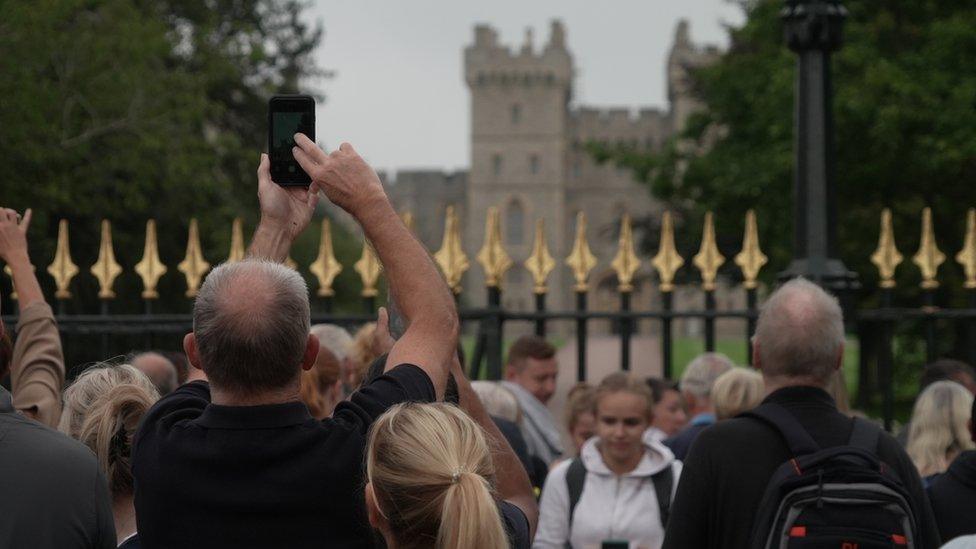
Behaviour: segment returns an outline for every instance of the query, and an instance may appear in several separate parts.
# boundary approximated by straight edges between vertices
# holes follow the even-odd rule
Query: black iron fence
[[[677,311],[674,306],[675,275],[685,262],[675,248],[673,223],[669,214],[663,215],[659,250],[651,262],[656,272],[661,307],[650,310],[635,310],[632,306],[634,276],[642,262],[635,253],[630,220],[626,215],[621,219],[618,250],[611,264],[617,276],[618,310],[610,311],[588,309],[589,275],[598,263],[588,247],[583,214],[578,217],[576,239],[565,263],[575,276],[575,309],[557,311],[546,307],[547,277],[556,265],[547,248],[543,224],[537,223],[535,248],[524,265],[534,279],[534,311],[512,311],[502,307],[502,276],[513,264],[501,239],[497,209],[488,212],[485,243],[477,257],[486,276],[486,307],[461,308],[460,315],[467,332],[474,333],[475,341],[469,364],[472,375],[498,379],[502,376],[504,330],[507,323],[528,323],[538,335],[545,336],[554,322],[575,323],[576,375],[580,381],[587,378],[587,347],[592,322],[611,321],[620,344],[620,368],[628,371],[632,367],[631,344],[637,322],[649,320],[659,325],[662,374],[669,378],[674,371],[674,322],[681,319],[699,319],[703,324],[702,342],[706,351],[716,350],[716,322],[720,319],[743,320],[742,342],[751,364],[751,339],[758,314],[759,290],[758,276],[766,260],[759,246],[756,219],[752,212],[747,213],[742,250],[734,259],[742,274],[742,287],[730,290],[745,292],[745,308],[720,311],[716,303],[718,269],[726,261],[717,248],[711,213],[706,216],[700,250],[691,261],[701,276],[701,307]],[[969,303],[963,308],[937,307],[938,270],[947,259],[937,246],[928,209],[923,212],[921,247],[912,259],[922,274],[923,307],[896,307],[894,272],[904,259],[896,249],[889,211],[882,212],[879,246],[872,258],[880,273],[880,307],[848,311],[849,325],[861,344],[859,402],[867,402],[875,388],[881,392],[882,414],[889,428],[894,414],[894,333],[902,327],[920,325],[928,360],[938,357],[940,337],[947,334],[938,324],[948,324],[965,339],[961,358],[976,364],[976,209],[968,212],[965,246],[955,257],[965,276],[964,289]],[[74,344],[97,349],[102,359],[131,349],[157,347],[161,338],[173,340],[191,329],[190,314],[153,314],[153,303],[160,299],[155,286],[167,269],[158,258],[155,223],[147,222],[144,256],[134,269],[143,280],[144,311],[139,314],[112,314],[114,280],[122,271],[112,249],[110,224],[103,222],[99,259],[89,272],[100,282],[101,311],[93,314],[64,314],[72,295],[69,287],[79,270],[70,258],[67,221],[61,222],[56,258],[47,269],[57,287],[53,300],[68,356]],[[333,279],[343,269],[333,255],[329,222],[322,222],[319,255],[309,269],[319,282],[313,296],[313,321],[352,326],[374,320],[381,266],[368,243],[355,267],[362,281],[362,314],[333,314]],[[470,264],[461,244],[460,223],[452,207],[447,209],[444,243],[434,256],[450,286],[459,294],[460,283]],[[186,278],[186,297],[191,299],[211,266],[203,258],[195,221],[190,226],[186,256],[177,268]],[[240,222],[234,222],[228,262],[242,259],[245,254]],[[10,316],[3,319],[12,326],[17,318]]]

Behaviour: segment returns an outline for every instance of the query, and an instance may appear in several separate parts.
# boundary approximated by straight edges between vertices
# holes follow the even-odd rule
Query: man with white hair
[[[406,401],[433,401],[442,395],[457,343],[458,319],[452,295],[426,251],[404,225],[390,203],[375,172],[346,144],[328,156],[304,135],[296,135],[295,157],[312,179],[310,188],[280,187],[271,181],[268,156],[262,155],[257,179],[261,218],[246,260],[214,268],[202,286],[194,304],[193,332],[185,336],[184,346],[190,365],[205,372],[209,382],[193,380],[162,399],[146,414],[136,436],[132,455],[138,532],[144,547],[373,547],[363,496],[363,458],[369,427],[389,406]],[[314,365],[320,343],[310,332],[308,291],[302,276],[282,264],[293,241],[308,224],[321,190],[359,222],[378,254],[409,327],[390,352],[384,373],[337,406],[332,417],[317,422],[300,399],[300,374]]]
[[[749,548],[754,519],[774,471],[794,457],[778,429],[753,417],[739,417],[720,422],[701,432],[687,457],[672,508],[663,547],[667,549]],[[854,426],[852,418],[840,413],[825,388],[842,363],[845,339],[842,314],[836,299],[805,279],[794,279],[786,283],[769,297],[761,311],[753,344],[754,365],[762,373],[767,395],[763,403],[776,403],[793,417],[820,449],[848,445]],[[899,444],[886,433],[881,433],[875,454],[900,480],[908,495],[917,523],[915,548],[938,548],[938,532],[917,471]]]
[[[731,370],[735,366],[726,355],[718,353],[705,353],[695,358],[686,368],[679,382],[679,389],[683,397],[688,415],[691,419],[686,427],[664,442],[672,451],[677,459],[684,460],[691,445],[701,431],[716,422],[716,413],[711,394],[715,381],[723,374]]]

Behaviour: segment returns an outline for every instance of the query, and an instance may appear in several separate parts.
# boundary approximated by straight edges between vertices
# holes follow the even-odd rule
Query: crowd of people
[[[19,317],[14,331],[0,323],[0,377],[10,376],[0,391],[0,548],[352,547],[427,548],[619,548],[668,549],[784,547],[976,547],[976,378],[970,365],[943,359],[926,367],[911,419],[897,439],[849,407],[841,370],[845,341],[841,309],[833,297],[803,278],[786,282],[770,295],[762,307],[753,344],[754,369],[736,365],[724,355],[708,352],[687,363],[679,380],[641,379],[622,372],[571,389],[562,416],[549,408],[560,370],[554,345],[537,336],[521,336],[509,349],[502,382],[470,381],[465,376],[455,301],[428,254],[396,215],[375,173],[348,144],[329,155],[299,133],[294,156],[313,180],[309,189],[277,186],[270,178],[268,156],[262,155],[257,174],[260,220],[245,260],[218,266],[206,277],[193,306],[193,330],[184,338],[183,351],[135,351],[120,362],[91,365],[67,385],[58,327],[33,272],[26,237],[32,213],[0,208],[0,258],[10,266],[19,295]],[[283,264],[292,243],[312,217],[321,192],[360,223],[385,268],[393,306],[353,335],[337,325],[310,325],[308,290],[301,276]]]

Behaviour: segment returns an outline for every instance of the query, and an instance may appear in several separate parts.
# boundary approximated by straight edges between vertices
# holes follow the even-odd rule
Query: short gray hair
[[[826,384],[834,372],[845,338],[842,312],[837,299],[815,284],[803,278],[796,278],[785,283],[771,295],[762,307],[757,324],[755,339],[759,346],[760,367],[764,375],[770,377],[811,377]]]
[[[309,333],[310,315],[307,286],[303,278],[295,271],[281,264],[266,260],[248,259],[240,262],[222,264],[209,273],[199,292],[193,309],[193,326],[200,360],[211,382],[222,389],[249,394],[283,387],[298,379]]]
[[[689,363],[681,377],[679,387],[682,392],[687,392],[700,397],[709,397],[713,386],[719,376],[732,369],[734,365],[726,355],[719,353],[703,353]]]
[[[340,361],[344,360],[348,355],[353,341],[353,338],[345,328],[335,324],[317,324],[311,327],[311,333],[317,337],[321,346],[329,350]]]

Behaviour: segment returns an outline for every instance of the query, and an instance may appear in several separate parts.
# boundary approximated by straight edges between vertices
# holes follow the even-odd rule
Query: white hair
[[[766,377],[810,377],[827,384],[836,368],[845,339],[842,311],[836,298],[806,279],[796,278],[785,283],[770,296],[761,309],[754,338],[759,347],[760,368]]]
[[[490,415],[500,417],[514,423],[519,423],[521,419],[521,411],[517,400],[514,394],[499,383],[488,381],[472,381],[471,385],[485,409]]]
[[[711,393],[715,381],[723,374],[735,367],[733,363],[724,353],[702,353],[689,363],[682,375],[678,386],[682,392],[687,392],[699,397],[708,397]]]
[[[309,333],[310,312],[306,282],[297,272],[279,263],[256,259],[222,264],[209,273],[194,303],[193,324],[200,361],[213,385],[229,390],[251,393],[280,388],[298,379]]]
[[[916,401],[910,423],[906,451],[918,469],[922,477],[944,472],[953,458],[961,451],[975,449],[968,427],[973,401],[973,395],[961,385],[953,381],[938,381],[928,386],[921,394]]]
[[[316,324],[311,327],[311,333],[317,337],[321,346],[326,348],[333,353],[340,362],[348,356],[353,339],[349,332],[344,328],[335,324]]]

